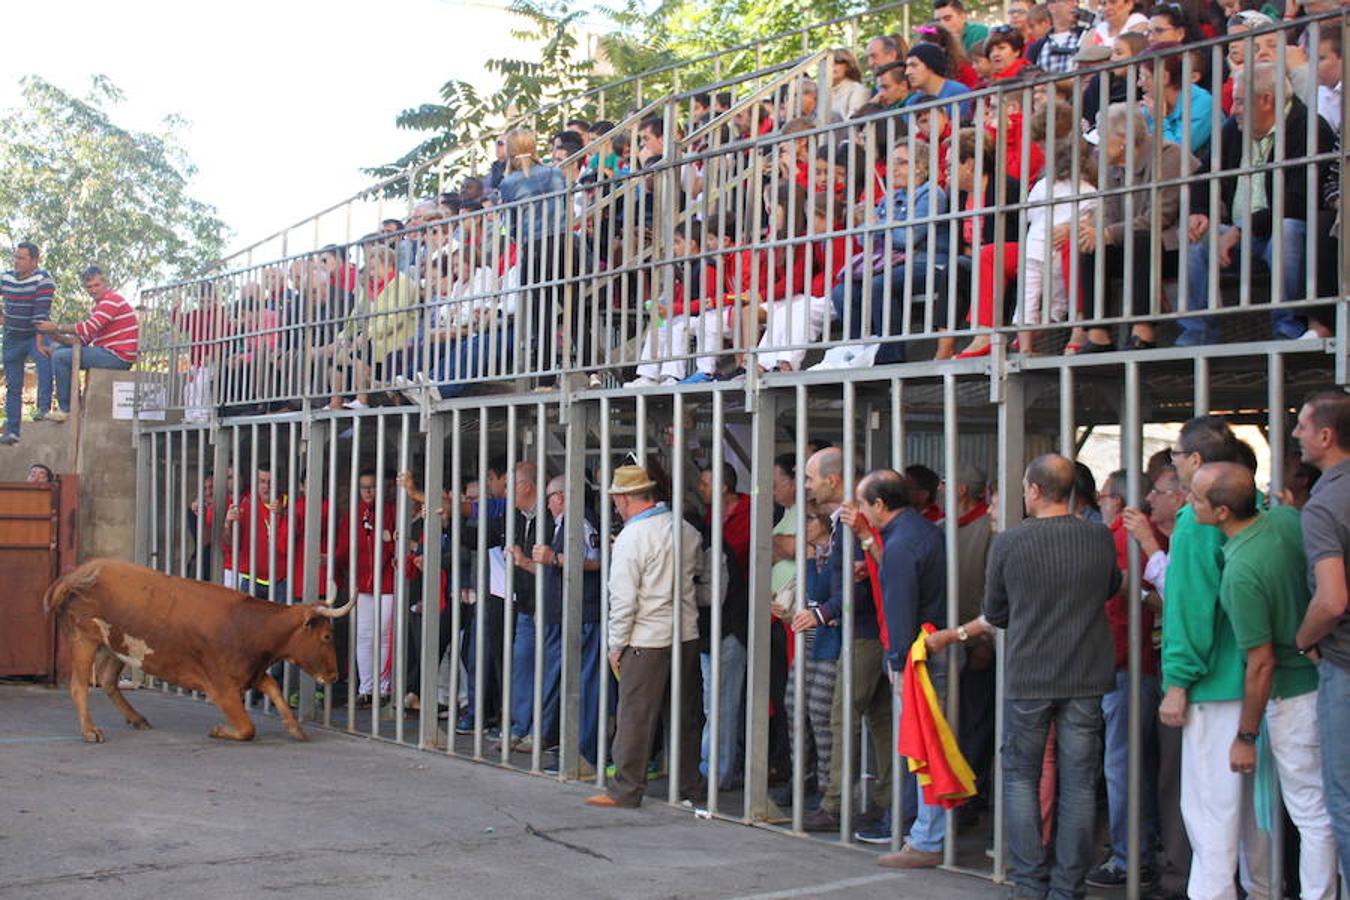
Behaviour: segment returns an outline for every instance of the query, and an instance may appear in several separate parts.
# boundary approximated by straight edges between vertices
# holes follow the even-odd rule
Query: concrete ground
[[[649,802],[639,810],[594,810],[580,804],[590,789],[314,728],[309,744],[292,741],[272,717],[258,717],[259,737],[251,745],[219,742],[205,735],[221,716],[211,705],[143,690],[127,694],[156,730],[131,732],[102,695],[91,696],[91,711],[108,738],[103,746],[80,743],[68,694],[44,687],[0,684],[0,898],[187,897],[197,900],[282,894],[289,898],[520,897],[840,897],[975,898],[1005,896],[1007,891],[980,879],[942,871],[900,872],[878,868],[870,854],[721,821],[702,820],[683,810]]]

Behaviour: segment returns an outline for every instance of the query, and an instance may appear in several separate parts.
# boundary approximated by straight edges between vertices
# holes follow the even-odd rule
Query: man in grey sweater
[[[1022,485],[1029,519],[994,538],[990,551],[982,616],[955,629],[936,632],[927,640],[930,653],[1004,627],[1006,635],[1004,763],[1011,877],[1018,897],[1081,897],[1094,848],[1095,800],[1102,749],[1101,697],[1114,687],[1112,635],[1101,609],[1122,583],[1110,530],[1072,515],[1069,505],[1075,474],[1072,461],[1056,454],[1044,454],[1028,465]],[[1056,728],[1058,792],[1054,862],[1048,866],[1042,841],[1038,791],[1047,735],[1052,721]]]

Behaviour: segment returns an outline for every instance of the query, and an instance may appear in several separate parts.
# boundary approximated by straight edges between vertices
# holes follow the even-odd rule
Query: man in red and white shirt
[[[77,339],[82,346],[80,364],[83,369],[101,369],[128,370],[136,360],[138,351],[139,325],[135,311],[125,299],[108,288],[103,270],[96,266],[89,266],[81,274],[82,285],[95,303],[88,320],[72,325],[62,325],[47,321],[36,323],[37,330],[64,345],[52,351],[52,361],[57,390],[58,410],[53,410],[47,417],[54,421],[63,422],[67,419],[70,407],[73,360],[73,345]]]

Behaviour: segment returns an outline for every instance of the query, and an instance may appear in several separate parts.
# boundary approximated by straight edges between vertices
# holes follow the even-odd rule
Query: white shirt
[[[1096,207],[1096,186],[1081,180],[1076,190],[1071,182],[1064,180],[1054,182],[1052,191],[1048,178],[1042,178],[1032,188],[1027,197],[1027,203],[1043,202],[1054,197],[1054,202],[1050,206],[1042,205],[1029,208],[1026,214],[1026,255],[1028,259],[1044,260],[1053,228],[1058,225],[1069,223]],[[1082,195],[1076,202],[1070,198],[1075,194]]]
[[[1342,99],[1343,83],[1339,83],[1334,87],[1328,87],[1320,84],[1317,89],[1318,112],[1332,127],[1333,131],[1340,132],[1342,119]]]
[[[608,644],[611,651],[631,646],[643,648],[662,648],[672,646],[675,579],[673,517],[668,509],[627,522],[613,545],[608,585],[609,599]],[[699,532],[687,522],[679,522],[682,527],[681,608],[681,640],[686,641],[698,638],[698,610],[695,589],[695,575],[703,569],[703,554]]]

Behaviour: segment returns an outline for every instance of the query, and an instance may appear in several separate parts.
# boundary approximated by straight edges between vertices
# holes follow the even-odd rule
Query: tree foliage
[[[189,182],[195,171],[177,137],[185,122],[170,116],[159,133],[138,132],[116,125],[111,112],[124,96],[106,77],[94,77],[88,95],[80,99],[35,76],[21,79],[23,105],[0,117],[0,233],[12,243],[30,239],[42,249],[42,266],[50,271],[58,284],[56,318],[70,320],[82,304],[77,273],[88,264],[98,263],[116,285],[150,284],[191,275],[221,255],[227,230],[212,207],[189,196]]]

